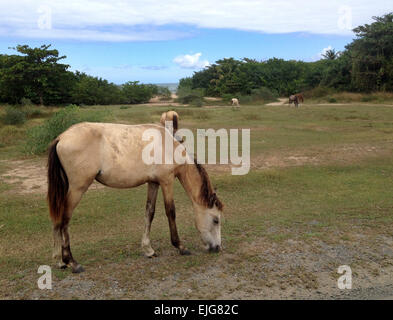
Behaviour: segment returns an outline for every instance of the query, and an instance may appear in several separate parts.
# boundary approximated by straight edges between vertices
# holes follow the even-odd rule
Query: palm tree
[[[340,53],[338,50],[336,53],[335,49],[330,49],[328,50],[324,53],[322,55],[323,58],[329,60],[334,60],[339,57]]]

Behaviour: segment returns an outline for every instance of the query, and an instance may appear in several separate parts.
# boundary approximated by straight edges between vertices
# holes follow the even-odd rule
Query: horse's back
[[[79,180],[78,175],[86,175],[95,177],[98,175],[97,180],[108,186],[117,187],[132,187],[147,182],[156,176],[158,171],[162,172],[163,167],[158,170],[156,166],[147,164],[143,161],[142,153],[145,147],[151,141],[144,141],[143,136],[144,132],[149,129],[159,130],[163,136],[165,132],[165,128],[154,124],[130,125],[103,123],[86,123],[76,124],[59,136],[59,141],[57,149],[62,163],[66,170],[67,174],[75,175]]]

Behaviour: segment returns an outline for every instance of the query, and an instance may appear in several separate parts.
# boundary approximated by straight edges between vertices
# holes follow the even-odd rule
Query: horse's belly
[[[114,168],[102,169],[99,175],[97,175],[96,180],[105,185],[110,187],[119,188],[130,188],[138,186],[145,183],[150,180],[149,175],[142,171],[137,171],[130,168],[127,169],[119,167],[112,167]]]

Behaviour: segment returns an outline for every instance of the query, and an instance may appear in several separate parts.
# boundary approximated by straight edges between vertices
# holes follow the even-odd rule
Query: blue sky
[[[245,57],[263,60],[273,57],[310,61],[318,60],[322,51],[327,48],[343,49],[354,37],[351,29],[359,24],[370,23],[372,15],[380,15],[388,12],[389,5],[387,1],[375,1],[372,5],[367,1],[339,1],[333,0],[327,4],[323,1],[303,1],[299,0],[270,2],[264,1],[225,1],[216,5],[209,1],[202,0],[197,2],[172,0],[162,2],[150,0],[144,1],[116,1],[70,0],[66,3],[58,1],[35,1],[21,0],[12,5],[0,3],[0,53],[12,53],[8,48],[20,43],[35,46],[50,44],[68,58],[63,61],[71,65],[71,70],[78,70],[119,83],[138,80],[147,83],[177,82],[180,78],[191,75],[210,63],[225,57],[241,58]],[[293,15],[291,9],[295,2],[300,13]]]

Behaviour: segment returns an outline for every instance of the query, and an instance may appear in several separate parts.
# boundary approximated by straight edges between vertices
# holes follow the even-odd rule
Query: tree
[[[0,101],[13,104],[18,103],[21,98],[25,96],[25,80],[23,74],[23,70],[21,66],[22,57],[17,55],[0,55]],[[16,64],[20,67],[15,68]]]
[[[122,85],[122,91],[126,100],[126,103],[134,104],[141,103],[145,103],[149,101],[153,96],[155,91],[157,90],[154,85],[149,85],[139,84],[139,81],[130,81]]]
[[[15,48],[12,48],[23,55],[22,58],[9,69],[9,74],[15,74],[15,77],[23,77],[23,79],[25,90],[32,98],[32,100],[38,99],[40,104],[44,105],[44,96],[47,90],[52,87],[51,81],[55,81],[59,79],[60,75],[65,73],[69,66],[65,64],[59,64],[58,61],[67,57],[65,56],[59,57],[59,53],[56,49],[50,50],[49,49],[51,45],[43,45],[38,48],[31,48],[27,45],[19,45]]]
[[[322,55],[323,58],[329,60],[334,60],[339,57],[340,53],[341,52],[336,52],[335,49],[330,49],[328,50],[323,54]]]
[[[366,24],[353,29],[357,37],[352,43],[346,46],[351,56],[352,62],[352,79],[353,87],[360,91],[383,90],[393,90],[393,12],[380,17],[373,17],[374,22],[371,24]]]

